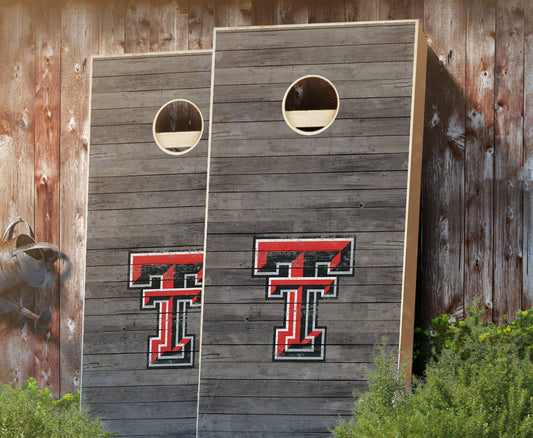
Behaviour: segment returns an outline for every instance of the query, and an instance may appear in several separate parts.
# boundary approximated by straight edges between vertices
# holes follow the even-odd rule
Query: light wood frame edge
[[[327,22],[319,23],[282,24],[270,25],[231,26],[227,27],[215,27],[213,31],[224,32],[255,31],[269,31],[309,28],[320,28],[343,27],[349,27],[355,25],[372,27],[386,24],[389,25],[402,25],[419,23],[419,20],[415,19],[406,19],[402,20],[388,20],[366,21]]]
[[[147,56],[151,56],[155,57],[160,56],[187,55],[192,55],[211,54],[213,51],[213,49],[198,49],[196,50],[187,50],[167,51],[145,52],[138,52],[111,54],[95,54],[91,55],[91,60],[102,60],[128,58],[133,58],[138,57],[143,58]]]
[[[420,204],[424,121],[427,53],[427,43],[420,22],[416,20],[411,111],[410,139],[409,150],[409,164],[407,188],[407,200],[403,272],[401,310],[398,366],[405,371],[405,378],[410,381],[412,373],[412,362],[415,310],[418,247]]]

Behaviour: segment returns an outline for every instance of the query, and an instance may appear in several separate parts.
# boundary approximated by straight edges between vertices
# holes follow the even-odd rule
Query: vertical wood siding
[[[19,382],[34,374],[41,384],[50,385],[56,395],[78,389],[81,358],[81,318],[84,287],[87,159],[90,57],[94,55],[212,47],[212,26],[420,18],[429,44],[437,55],[428,71],[428,98],[434,97],[426,115],[418,311],[421,323],[445,311],[459,316],[477,295],[493,308],[493,320],[533,304],[531,247],[533,222],[531,193],[533,96],[533,5],[531,0],[500,1],[382,0],[311,1],[307,0],[169,0],[47,1],[44,11],[28,0],[13,0],[0,3],[0,54],[2,58],[0,90],[0,226],[4,228],[13,217],[21,216],[35,226],[38,238],[60,245],[66,256],[45,290],[16,295],[30,305],[55,310],[51,330],[43,337],[36,338],[26,320],[0,315],[0,380]]]

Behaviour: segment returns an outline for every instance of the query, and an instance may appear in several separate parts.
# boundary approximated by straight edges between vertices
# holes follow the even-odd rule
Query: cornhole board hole
[[[385,335],[392,348],[400,348],[407,357],[411,354],[415,288],[425,79],[426,43],[418,21],[216,29],[211,122],[202,343],[200,372],[199,437],[262,436],[326,436],[340,416],[350,417],[354,391],[366,387],[363,365],[373,361],[376,346]]]
[[[89,181],[87,259],[83,349],[82,396],[91,412],[104,418],[106,427],[124,436],[194,436],[196,428],[202,268],[207,169],[207,147],[210,97],[211,51],[94,58],[93,63]]]

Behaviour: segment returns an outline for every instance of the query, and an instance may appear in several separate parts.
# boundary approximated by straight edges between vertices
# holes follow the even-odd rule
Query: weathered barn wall
[[[0,328],[0,381],[19,381],[34,374],[41,384],[49,385],[56,395],[79,388],[85,258],[85,236],[87,185],[87,153],[89,134],[90,55],[211,48],[213,26],[421,18],[427,39],[443,67],[429,69],[425,141],[418,310],[422,322],[445,311],[460,315],[476,295],[493,304],[492,315],[495,320],[533,304],[530,246],[532,241],[531,163],[533,132],[533,4],[532,0],[424,0],[375,1],[367,0],[222,0],[52,1],[44,2],[5,0],[0,3],[0,110],[0,206],[0,226],[6,226],[12,217],[21,216],[34,225],[38,239],[58,244],[66,255],[57,278],[35,296],[38,309],[53,308],[54,318],[50,332],[38,338],[21,321],[1,319]]]

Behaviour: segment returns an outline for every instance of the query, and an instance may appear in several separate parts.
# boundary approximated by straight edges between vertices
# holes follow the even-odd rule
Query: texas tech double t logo
[[[273,360],[315,360],[320,361],[325,359],[326,327],[318,327],[318,306],[320,298],[338,298],[338,276],[353,276],[355,242],[353,238],[311,239],[256,239],[255,240],[253,277],[266,276],[266,299],[285,299],[285,318],[284,327],[275,327]]]
[[[195,307],[200,307],[203,269],[203,252],[186,253],[182,252],[168,252],[164,253],[130,253],[130,269],[129,288],[142,289],[141,298],[141,310],[158,310],[158,335],[148,338],[148,367],[192,367],[194,363],[194,346],[195,336],[187,333],[187,309]]]

